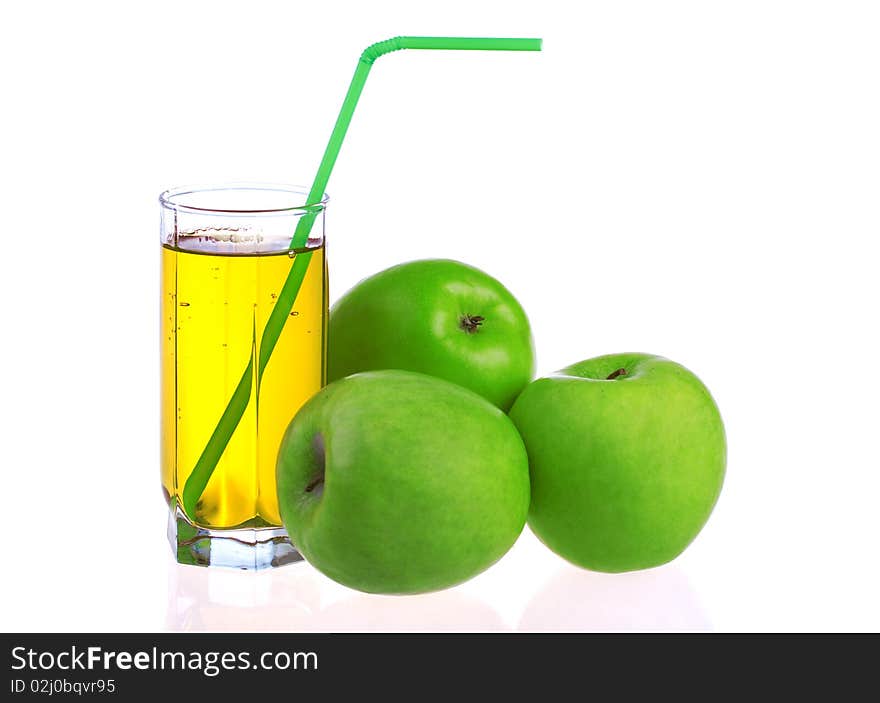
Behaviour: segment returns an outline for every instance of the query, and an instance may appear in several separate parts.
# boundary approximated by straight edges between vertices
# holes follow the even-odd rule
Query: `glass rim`
[[[304,186],[270,182],[241,182],[206,184],[190,184],[167,189],[158,195],[161,207],[176,211],[197,214],[240,215],[256,216],[263,215],[275,215],[289,213],[303,214],[310,213],[319,213],[325,209],[330,197],[325,192],[320,201],[283,207],[269,208],[234,209],[218,207],[205,207],[176,202],[175,198],[197,193],[233,191],[271,191],[299,196],[301,200],[307,200],[310,189]]]

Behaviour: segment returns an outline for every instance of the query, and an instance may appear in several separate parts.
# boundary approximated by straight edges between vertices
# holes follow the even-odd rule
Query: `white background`
[[[2,261],[2,563],[0,626],[3,630],[310,629],[671,629],[768,630],[880,629],[877,286],[878,188],[880,184],[880,13],[871,2],[382,2],[7,3],[0,18]],[[178,567],[169,556],[158,472],[158,191],[175,184],[239,180],[310,183],[359,53],[367,44],[398,34],[541,36],[543,54],[400,52],[376,62],[331,181],[328,232],[333,300],[363,276],[400,261],[435,256],[459,258],[505,281],[532,316],[540,374],[603,352],[646,351],[671,357],[694,370],[714,392],[729,430],[729,468],[723,495],[707,527],[685,554],[669,566],[637,574],[604,576],[571,568],[526,533],[507,558],[478,578],[442,594],[403,598],[365,596],[335,585],[304,564],[261,575]]]

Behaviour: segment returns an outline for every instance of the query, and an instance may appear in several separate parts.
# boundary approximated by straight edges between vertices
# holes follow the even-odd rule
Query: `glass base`
[[[258,570],[282,566],[304,559],[290,542],[285,529],[280,527],[248,528],[222,530],[205,528],[193,525],[179,508],[173,507],[169,512],[168,539],[177,561],[183,564],[203,566],[220,566],[248,570]]]

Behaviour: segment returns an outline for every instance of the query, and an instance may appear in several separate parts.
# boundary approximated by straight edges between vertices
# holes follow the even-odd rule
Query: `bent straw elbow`
[[[542,51],[542,39],[538,38],[440,37],[412,36],[398,36],[369,45],[362,53],[360,61],[368,65],[372,65],[376,59],[388,53],[404,49],[447,50],[463,50]]]
[[[402,45],[403,37],[394,37],[389,39],[374,43],[367,47],[361,54],[360,61],[370,65],[378,58],[388,53],[407,48]]]

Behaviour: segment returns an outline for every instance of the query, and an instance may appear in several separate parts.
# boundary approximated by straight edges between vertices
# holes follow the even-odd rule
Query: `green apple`
[[[311,398],[294,417],[282,440],[277,461],[277,485],[281,517],[293,543],[313,566],[334,580],[359,590],[377,593],[415,593],[441,589],[466,580],[490,566],[512,546],[525,524],[529,502],[528,460],[523,443],[511,420],[500,410],[467,388],[414,372],[387,370],[357,374],[333,383]]]
[[[399,369],[419,372],[445,379],[475,391],[503,410],[507,410],[534,373],[534,357],[531,331],[525,312],[509,291],[495,279],[475,268],[450,260],[422,260],[394,266],[360,282],[333,306],[330,314],[328,344],[329,381],[362,371],[384,369]]]
[[[532,496],[528,522],[534,533],[557,554],[582,567],[605,572],[620,572],[654,567],[676,558],[704,526],[720,493],[726,465],[726,439],[720,414],[708,390],[695,375],[680,365],[658,356],[633,353],[603,356],[580,362],[530,384],[515,402],[510,414],[522,436],[529,454]]]

